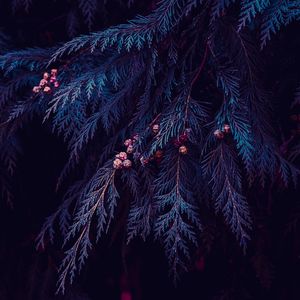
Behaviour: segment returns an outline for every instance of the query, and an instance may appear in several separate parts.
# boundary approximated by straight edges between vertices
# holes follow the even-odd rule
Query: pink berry
[[[132,162],[130,160],[126,159],[123,163],[123,166],[126,168],[130,168],[132,166]]]
[[[35,86],[34,85],[33,90],[34,93],[38,93],[39,92],[41,88],[39,86]]]
[[[160,126],[158,124],[154,124],[152,127],[152,129],[153,133],[157,134],[159,132]]]
[[[179,153],[181,154],[185,154],[184,155],[188,153],[188,151],[187,147],[183,145],[183,147],[182,145],[179,149]]]
[[[214,136],[218,139],[223,139],[224,137],[224,133],[220,130],[218,129],[214,131]]]
[[[44,88],[44,92],[49,93],[51,90],[51,88],[47,86]]]
[[[224,126],[224,131],[225,133],[229,133],[230,131],[230,125],[226,124]]]
[[[127,147],[131,145],[132,145],[132,139],[127,139],[126,141],[125,139],[124,145]]]
[[[117,160],[116,158],[113,162],[113,165],[114,169],[121,169],[123,165],[123,164],[122,160],[121,160],[117,158]]]
[[[41,86],[39,87],[43,87],[49,82],[45,79],[43,79],[41,80],[39,85]]]
[[[134,149],[135,148],[131,145],[130,144],[127,148],[126,152],[129,154],[133,153]]]
[[[134,134],[133,138],[133,142],[136,142],[139,138],[139,134]]]
[[[56,77],[55,76],[51,76],[50,81],[52,83],[56,82]]]
[[[118,158],[124,161],[125,160],[127,159],[127,153],[125,152],[121,152],[118,154]]]
[[[43,75],[43,79],[48,80],[49,76],[49,73],[45,72]]]
[[[58,71],[57,69],[51,69],[51,76],[55,76],[54,77],[57,75]]]

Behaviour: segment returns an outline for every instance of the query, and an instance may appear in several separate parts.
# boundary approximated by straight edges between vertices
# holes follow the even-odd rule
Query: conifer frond
[[[154,190],[153,186],[154,176],[153,171],[144,167],[139,170],[140,180],[140,184],[139,188],[132,194],[136,194],[132,200],[130,209],[128,217],[127,234],[127,244],[134,238],[138,236],[142,237],[144,241],[151,232],[154,219]]]
[[[160,130],[158,134],[153,142],[151,146],[150,154],[154,152],[158,149],[161,149],[165,147],[169,141],[177,137],[185,131],[183,130],[190,129],[196,136],[201,137],[203,128],[203,125],[207,119],[208,115],[207,108],[205,105],[198,102],[191,98],[188,90],[183,91],[175,98],[173,103],[169,106],[167,108],[166,112],[162,114],[160,124]]]
[[[263,48],[271,38],[271,34],[275,34],[281,27],[289,25],[292,21],[299,20],[300,16],[300,0],[294,0],[290,1],[286,0],[280,1],[282,0],[274,0],[270,8],[266,10],[263,17],[261,33],[261,48]]]
[[[78,0],[79,7],[81,10],[85,21],[88,26],[88,27],[90,30],[94,22],[95,13],[97,8],[97,1],[95,0]]]
[[[270,0],[242,0],[241,3],[241,8],[239,24],[239,30],[240,30],[245,26],[250,23],[255,18],[257,14],[261,13],[272,4]]]
[[[197,230],[201,229],[199,217],[192,190],[191,182],[188,181],[188,177],[193,171],[187,157],[182,157],[175,149],[167,149],[160,173],[155,181],[155,205],[158,216],[155,221],[154,225],[154,229],[156,237],[162,240],[169,262],[174,280],[177,280],[180,271],[185,270],[186,265],[190,258],[190,252],[189,248],[191,244],[197,246]]]
[[[221,128],[227,123],[229,124],[235,141],[236,141],[236,146],[239,151],[239,153],[243,160],[247,169],[249,169],[253,159],[253,136],[251,130],[251,126],[250,122],[249,117],[245,111],[247,111],[246,103],[244,103],[244,99],[240,96],[240,79],[236,75],[237,71],[228,67],[224,70],[218,70],[217,79],[217,85],[223,90],[224,96],[224,101],[217,116],[217,120],[219,128]]]
[[[154,40],[158,42],[169,33],[172,28],[177,25],[179,21],[185,14],[185,8],[191,4],[196,5],[197,1],[193,0],[162,0],[157,8],[148,16],[139,16],[125,24],[120,25],[113,27],[101,32],[98,32],[76,38],[65,44],[54,53],[50,62],[53,62],[64,55],[68,55],[81,49],[86,48],[93,52],[97,47],[102,51],[108,48],[115,46],[119,51],[124,50],[129,51],[133,49],[141,49],[152,44]]]
[[[114,215],[114,210],[117,203],[116,202],[119,196],[114,184],[115,170],[109,167],[112,162],[108,162],[104,167],[99,169],[84,189],[77,203],[73,221],[68,230],[64,243],[65,245],[74,239],[76,239],[72,247],[65,252],[65,257],[60,268],[60,273],[57,291],[64,293],[66,281],[68,276],[72,284],[76,272],[81,270],[88,255],[88,251],[92,248],[92,243],[90,239],[90,232],[93,219],[96,223],[97,229],[97,236],[96,240],[98,240],[102,233],[107,229]]]
[[[114,216],[118,198],[122,196],[129,207],[126,225],[128,243],[135,238],[147,239],[152,233],[162,242],[175,278],[188,264],[193,250],[197,245],[201,214],[202,207],[211,213],[221,214],[244,250],[250,237],[251,222],[250,209],[245,196],[254,183],[259,183],[262,189],[267,182],[280,182],[282,186],[298,180],[299,172],[292,163],[297,161],[299,153],[297,144],[282,155],[276,131],[272,127],[272,119],[278,112],[271,109],[273,103],[264,81],[269,73],[264,69],[263,54],[255,37],[261,34],[261,47],[265,46],[269,39],[283,27],[299,19],[300,0],[239,0],[162,0],[144,8],[151,11],[145,16],[137,16],[127,23],[112,26],[100,31],[76,37],[68,42],[48,49],[32,48],[15,51],[10,39],[0,33],[0,122],[0,159],[1,169],[0,181],[2,192],[10,197],[9,174],[15,170],[18,151],[17,142],[18,131],[34,118],[44,120],[45,129],[60,136],[70,153],[57,184],[61,192],[65,188],[63,184],[77,180],[68,191],[57,211],[47,219],[37,240],[38,247],[44,248],[48,241],[52,242],[57,231],[62,233],[67,250],[60,271],[58,290],[63,292],[68,278],[72,282],[76,273],[81,269],[93,244],[92,234],[96,230],[95,243],[107,231]],[[78,30],[99,26],[96,16],[104,14],[106,2],[101,3],[95,0],[77,0],[66,16],[69,35],[75,35]],[[43,75],[47,77],[53,69],[57,69],[57,86],[47,91],[36,86]],[[140,8],[137,1],[113,1],[129,12]],[[31,1],[19,0],[13,2],[18,10],[25,6],[29,7]],[[292,109],[300,103],[298,91]],[[115,183],[123,182],[119,196]],[[212,199],[216,210],[210,212]]]
[[[223,214],[226,223],[230,226],[231,230],[236,236],[237,239],[245,251],[247,243],[250,238],[248,232],[251,227],[251,221],[249,209],[246,199],[242,194],[242,183],[241,172],[239,168],[236,156],[233,150],[222,141],[214,150],[207,154],[203,163],[204,169],[208,176],[212,185],[212,192],[214,199],[216,212]]]

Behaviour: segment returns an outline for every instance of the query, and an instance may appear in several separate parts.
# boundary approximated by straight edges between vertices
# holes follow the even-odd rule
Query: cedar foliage
[[[173,0],[147,1],[144,15],[138,15],[129,21],[96,30],[98,17],[107,13],[107,1],[74,1],[65,25],[71,37],[77,33],[78,24],[83,21],[88,32],[57,45],[16,50],[12,41],[4,33],[0,35],[0,64],[1,72],[0,91],[1,125],[0,132],[1,162],[7,171],[1,174],[2,196],[10,201],[9,176],[17,166],[16,158],[20,150],[17,139],[20,128],[27,126],[32,118],[37,117],[57,135],[62,137],[69,150],[69,158],[57,182],[57,189],[67,190],[58,210],[48,217],[37,240],[37,245],[43,247],[46,239],[53,240],[57,230],[64,240],[65,257],[60,267],[58,292],[64,292],[67,279],[71,281],[82,268],[91,249],[113,222],[118,204],[123,201],[130,201],[127,221],[128,243],[134,238],[155,238],[162,243],[175,281],[182,270],[188,269],[194,252],[202,241],[200,233],[206,226],[201,210],[204,206],[224,222],[232,232],[243,251],[247,251],[253,225],[251,207],[247,196],[253,187],[265,188],[278,182],[285,186],[296,185],[299,173],[295,164],[299,154],[299,146],[296,142],[289,153],[283,152],[276,132],[278,128],[271,122],[274,115],[272,96],[264,80],[264,70],[261,60],[278,32],[300,18],[300,1],[235,0]],[[117,150],[122,150],[124,139],[139,134],[135,150],[136,156],[150,158],[159,150],[163,150],[163,160],[144,165],[136,158],[130,170],[113,170],[113,159]],[[58,68],[60,86],[50,94],[32,92],[32,87],[37,84],[42,73],[52,68]],[[180,154],[174,143],[182,134],[187,132],[187,155]],[[30,10],[35,1],[12,1],[12,11]],[[115,5],[127,12],[133,11],[137,1],[116,1]],[[220,140],[213,135],[216,129],[223,130],[225,124],[229,124],[231,132]],[[156,123],[160,125],[158,135],[153,135],[151,126]],[[292,105],[299,105],[299,91]],[[80,170],[81,178],[74,178],[75,171]]]

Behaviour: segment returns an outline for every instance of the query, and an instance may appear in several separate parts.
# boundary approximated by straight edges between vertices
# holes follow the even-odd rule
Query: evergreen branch
[[[79,7],[81,10],[83,14],[84,18],[85,21],[88,26],[88,27],[90,30],[92,26],[94,21],[95,13],[97,10],[97,1],[93,0],[78,0],[79,2]]]
[[[185,14],[185,9],[187,6],[190,10],[190,5],[196,5],[197,1],[193,0],[161,0],[157,9],[147,16],[139,16],[125,24],[115,26],[101,32],[97,32],[86,36],[81,36],[70,41],[65,44],[54,53],[51,58],[50,63],[55,61],[64,55],[68,55],[83,48],[88,48],[93,52],[98,46],[103,52],[106,48],[116,46],[119,52],[124,49],[128,52],[134,48],[141,50],[143,47],[152,45],[155,36],[156,41],[160,41],[164,37],[174,28]]]
[[[236,145],[248,171],[250,172],[251,167],[253,158],[253,136],[251,132],[251,127],[249,117],[246,112],[246,104],[242,102],[244,99],[240,97],[240,79],[236,76],[236,72],[229,67],[225,69],[218,70],[217,79],[217,85],[223,90],[224,96],[224,102],[217,116],[218,125],[220,129],[228,122],[230,126]]]
[[[212,191],[214,198],[216,212],[221,212],[225,218],[225,222],[229,225],[243,249],[246,250],[247,242],[250,238],[247,232],[247,230],[251,229],[251,220],[248,205],[245,198],[241,193],[242,185],[241,180],[241,176],[234,152],[229,146],[222,142],[205,157],[203,164],[205,172],[209,177],[212,184]]]
[[[271,1],[269,0],[242,0],[241,3],[241,8],[239,24],[238,29],[239,31],[244,28],[248,23],[249,25],[254,18],[255,18],[258,13],[262,13],[263,12],[271,5]]]
[[[277,32],[283,26],[287,26],[293,21],[300,19],[300,1],[298,0],[286,1],[288,0],[274,0],[271,6],[265,13],[263,17],[261,33],[261,48],[266,47],[267,41],[271,39],[271,34]]]
[[[68,242],[79,233],[79,235],[72,247],[65,252],[65,257],[59,269],[60,274],[58,284],[57,293],[60,292],[64,293],[65,289],[66,280],[69,275],[70,282],[72,283],[77,269],[77,262],[79,272],[88,256],[88,251],[92,248],[92,244],[90,240],[90,231],[93,218],[97,216],[97,240],[98,240],[106,225],[108,225],[113,217],[117,199],[119,196],[114,184],[115,170],[108,168],[109,162],[106,166],[98,170],[89,183],[83,192],[79,203],[76,208],[73,222],[66,236],[64,244]]]
[[[148,168],[140,168],[139,173],[141,180],[140,190],[134,191],[133,194],[136,194],[132,201],[128,217],[127,226],[127,244],[134,238],[138,236],[142,237],[144,241],[150,233],[152,228],[154,213],[153,203],[154,191],[153,187],[154,175],[152,171]]]
[[[192,171],[191,166],[188,160],[175,153],[176,149],[168,149],[164,159],[162,168],[158,177],[155,181],[156,198],[156,210],[159,215],[155,221],[154,228],[155,234],[157,238],[163,239],[164,246],[175,281],[180,270],[184,270],[187,262],[190,258],[189,249],[189,243],[197,245],[196,230],[201,228],[197,208],[193,202],[193,194],[190,189],[190,184],[187,180],[187,174]]]

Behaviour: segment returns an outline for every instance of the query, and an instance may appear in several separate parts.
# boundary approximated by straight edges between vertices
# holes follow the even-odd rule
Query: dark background
[[[176,287],[169,281],[167,264],[161,247],[154,243],[137,241],[126,247],[124,241],[124,232],[116,225],[114,230],[96,246],[90,255],[87,265],[64,296],[54,296],[58,265],[63,256],[59,243],[47,246],[45,250],[35,249],[35,239],[46,217],[54,211],[60,202],[62,195],[54,193],[56,180],[67,158],[67,151],[62,140],[52,135],[47,125],[41,125],[41,120],[36,119],[18,133],[21,140],[22,152],[19,158],[17,171],[13,179],[14,193],[13,208],[4,201],[0,202],[0,300],[93,299],[121,299],[121,293],[129,290],[134,300],[171,299],[177,300],[210,299],[300,299],[300,230],[299,226],[300,214],[299,191],[293,188],[283,189],[280,184],[270,185],[265,189],[253,188],[248,195],[252,210],[255,225],[248,253],[244,256],[231,235],[221,223],[211,224],[214,240],[202,245],[194,258],[195,262]],[[71,38],[68,18],[70,11],[75,11],[78,18],[78,27],[74,34],[87,33],[89,29],[77,7],[76,1],[34,1],[28,12],[20,5],[13,13],[10,1],[2,1],[0,3],[0,29],[11,37],[13,48],[18,49],[36,46],[49,47]],[[266,80],[272,93],[276,118],[273,122],[283,124],[277,134],[282,145],[298,127],[290,121],[290,115],[300,112],[298,108],[289,108],[300,80],[299,72],[300,26],[295,24],[281,31],[264,51]],[[109,1],[108,5],[96,15],[96,23],[90,30],[96,30],[125,21],[138,13],[147,13],[151,7],[151,1],[141,1],[129,10],[117,1]],[[209,240],[210,236],[201,237]]]

